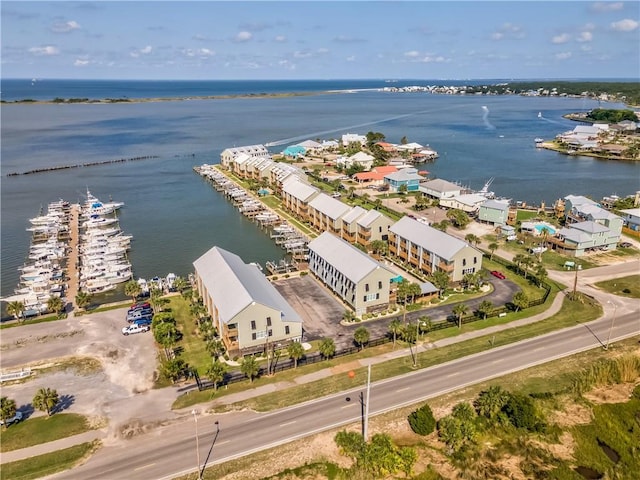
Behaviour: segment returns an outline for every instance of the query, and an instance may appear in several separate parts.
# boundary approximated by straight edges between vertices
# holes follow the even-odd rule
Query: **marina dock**
[[[79,240],[79,214],[80,206],[77,204],[72,204],[70,212],[70,229],[69,256],[67,262],[67,275],[68,279],[66,295],[67,304],[71,306],[71,312],[75,311],[77,307],[75,303],[75,298],[79,291],[79,273],[78,269],[79,265],[79,256],[78,252]]]

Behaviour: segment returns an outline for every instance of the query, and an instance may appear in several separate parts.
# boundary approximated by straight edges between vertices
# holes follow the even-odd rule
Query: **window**
[[[266,321],[267,326],[271,326],[272,325],[271,318],[272,317],[268,317],[267,316]]]
[[[364,297],[364,301],[366,302],[375,300],[377,299],[379,294],[373,293],[372,294],[368,294]]]
[[[379,226],[379,233],[382,233],[382,226]]]
[[[365,291],[368,292],[369,290],[369,285],[367,282],[365,285]]]
[[[253,333],[252,334],[252,340],[256,340],[257,338],[257,336],[255,332]]]
[[[272,329],[269,329],[268,331],[268,335],[269,337],[273,335],[273,333]]]
[[[472,263],[477,264],[477,257],[474,257],[474,262]]]
[[[256,330],[256,324],[255,320],[251,320],[251,328],[252,330]]]
[[[466,262],[467,263],[465,258],[463,258],[462,265],[465,266],[466,266]]]
[[[288,335],[290,334],[290,328],[287,324],[285,327],[285,334]]]

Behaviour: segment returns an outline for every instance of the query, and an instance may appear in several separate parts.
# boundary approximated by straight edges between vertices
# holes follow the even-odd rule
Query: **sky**
[[[636,1],[583,2],[579,1],[303,1],[286,2],[266,1],[153,1],[39,2],[1,0],[1,78],[160,79],[223,80],[234,79],[489,79],[640,78],[640,3]]]

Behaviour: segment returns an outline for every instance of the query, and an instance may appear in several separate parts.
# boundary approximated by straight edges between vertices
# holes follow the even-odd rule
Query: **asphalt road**
[[[623,314],[619,312],[614,325],[610,314],[599,320],[484,352],[444,364],[372,384],[370,396],[370,416],[431,398],[456,389],[605,344],[611,331],[611,341],[640,334],[640,319],[635,312]],[[208,464],[219,463],[333,428],[361,420],[360,394],[365,389],[361,385],[351,390],[266,414],[259,414],[247,411],[215,416],[198,416],[197,426],[201,461],[205,461],[211,448]],[[195,470],[197,461],[195,435],[196,421],[186,421],[171,425],[114,446],[105,446],[83,466],[53,477],[68,479],[169,479]]]

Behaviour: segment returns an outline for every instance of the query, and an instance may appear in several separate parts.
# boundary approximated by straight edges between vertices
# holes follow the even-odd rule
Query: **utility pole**
[[[371,364],[368,365],[367,382],[366,396],[365,407],[364,418],[363,433],[363,437],[366,444],[368,437],[368,418],[369,414],[370,392],[371,368]]]
[[[202,480],[202,477],[200,467],[200,454],[199,447],[198,426],[197,411],[194,409],[190,412],[193,414],[195,423],[196,438],[196,442],[197,464],[197,476],[198,480]]]
[[[614,309],[614,311],[612,319],[610,326],[606,343],[604,347],[604,350],[608,350],[613,328],[616,318],[617,304],[613,302],[609,301],[606,303],[609,303],[613,305]]]
[[[572,296],[572,300],[575,300],[576,298],[577,291],[578,271],[580,266],[577,262],[575,266],[575,271],[573,289]]]

